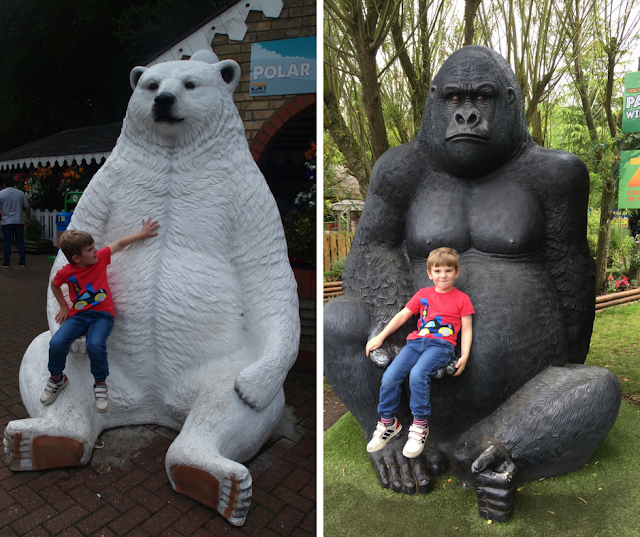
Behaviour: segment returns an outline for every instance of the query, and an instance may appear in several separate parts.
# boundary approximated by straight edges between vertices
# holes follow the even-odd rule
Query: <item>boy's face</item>
[[[427,270],[428,277],[433,281],[437,292],[444,293],[450,291],[453,286],[455,279],[459,276],[460,268],[456,271],[453,267],[441,266],[435,266],[430,269],[432,270]]]
[[[89,246],[83,248],[81,256],[74,255],[72,259],[76,267],[82,267],[92,265],[97,263],[97,250],[94,243]]]

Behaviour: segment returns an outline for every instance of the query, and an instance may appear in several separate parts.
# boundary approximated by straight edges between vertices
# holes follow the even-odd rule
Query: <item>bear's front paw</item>
[[[87,354],[86,345],[86,336],[82,336],[71,343],[69,347],[69,351],[75,353],[83,354]]]

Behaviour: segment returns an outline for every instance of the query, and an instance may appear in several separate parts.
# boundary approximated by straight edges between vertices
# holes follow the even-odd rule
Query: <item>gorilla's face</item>
[[[509,84],[514,75],[508,76],[501,72],[504,68],[481,47],[470,47],[458,51],[445,63],[435,78],[425,110],[427,123],[423,122],[421,136],[427,136],[427,142],[431,150],[431,156],[438,165],[452,174],[463,177],[480,177],[498,168],[514,155],[528,134],[525,123],[523,135],[523,114],[522,103],[518,102],[516,90]]]

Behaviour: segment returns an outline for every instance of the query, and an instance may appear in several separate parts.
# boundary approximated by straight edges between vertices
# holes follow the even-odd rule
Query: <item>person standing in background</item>
[[[14,187],[14,180],[10,175],[3,178],[4,189],[0,192],[0,213],[2,213],[2,221],[3,249],[4,256],[2,266],[4,268],[9,268],[10,264],[11,250],[11,241],[14,236],[18,246],[18,252],[19,256],[18,267],[24,268],[26,266],[24,236],[24,226],[30,226],[30,206],[25,194]],[[26,222],[23,216],[23,208],[26,212]]]

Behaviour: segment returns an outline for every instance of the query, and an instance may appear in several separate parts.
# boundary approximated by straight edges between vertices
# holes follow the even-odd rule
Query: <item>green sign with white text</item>
[[[625,74],[624,83],[623,106],[622,133],[640,132],[640,72],[634,72]]]
[[[620,158],[619,192],[618,209],[625,209],[640,208],[640,150],[634,151],[621,151]]]

